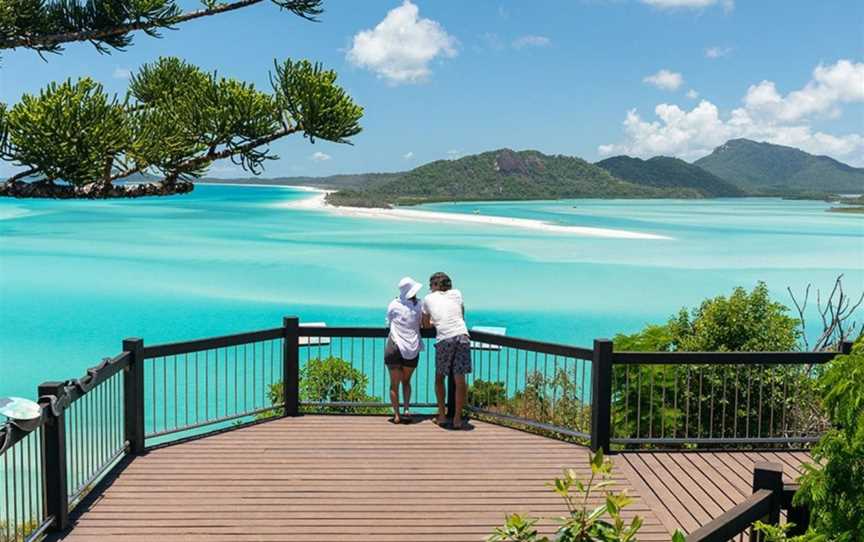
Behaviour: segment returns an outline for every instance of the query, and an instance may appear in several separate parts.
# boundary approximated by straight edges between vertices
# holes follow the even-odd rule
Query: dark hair
[[[449,291],[452,287],[452,282],[450,278],[446,273],[442,272],[436,272],[429,278],[430,284],[430,289],[435,289],[443,291]]]

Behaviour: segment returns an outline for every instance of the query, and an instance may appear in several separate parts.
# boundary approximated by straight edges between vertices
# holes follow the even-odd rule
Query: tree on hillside
[[[215,0],[202,0],[203,9],[183,11],[174,0],[38,0],[0,0],[0,49],[26,48],[40,53],[60,53],[63,49],[63,44],[73,42],[90,42],[99,52],[107,53],[113,50],[122,50],[132,44],[132,33],[142,31],[153,37],[160,37],[159,30],[174,29],[177,25],[191,20],[241,9],[260,3],[265,0],[238,0],[231,2],[219,2]],[[308,20],[315,20],[323,11],[321,7],[322,0],[269,0],[281,9]]]
[[[122,99],[106,94],[100,84],[89,78],[50,84],[36,96],[25,94],[13,108],[0,107],[0,157],[25,168],[0,187],[0,195],[23,197],[129,197],[190,192],[193,179],[202,176],[214,161],[227,158],[257,175],[266,160],[276,158],[264,147],[273,141],[298,132],[309,138],[348,144],[348,138],[358,133],[362,110],[335,82],[337,74],[307,61],[275,63],[275,71],[270,74],[272,93],[259,92],[252,84],[207,73],[177,58],[163,58],[144,66],[132,77],[127,95]],[[159,173],[164,179],[159,183],[116,186],[115,182],[141,172]]]

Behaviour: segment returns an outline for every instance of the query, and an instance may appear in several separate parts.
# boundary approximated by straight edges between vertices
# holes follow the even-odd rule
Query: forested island
[[[345,176],[317,179],[317,186],[337,190],[326,197],[329,204],[340,206],[385,207],[445,201],[561,199],[568,198],[697,198],[760,196],[773,196],[844,201],[837,194],[864,194],[864,169],[852,167],[827,157],[810,155],[799,149],[739,139],[729,141],[704,158],[692,164],[676,158],[659,156],[646,160],[625,156],[617,156],[592,164],[576,157],[544,154],[534,150],[520,151],[502,149],[464,157],[456,160],[439,160],[402,173]]]

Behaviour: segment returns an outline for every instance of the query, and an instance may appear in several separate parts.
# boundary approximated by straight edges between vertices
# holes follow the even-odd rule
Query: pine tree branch
[[[268,144],[276,140],[300,131],[301,127],[293,127],[289,128],[283,128],[273,133],[251,141],[236,147],[229,147],[217,152],[209,152],[203,155],[188,160],[179,164],[176,168],[177,171],[184,171],[193,170],[204,164],[246,152],[262,145]],[[112,176],[109,181],[112,182],[142,171],[144,167],[134,167]]]
[[[5,182],[6,184],[14,182],[18,180],[39,172],[39,169],[34,167],[24,171],[18,173],[9,178]]]
[[[264,0],[238,0],[238,1],[222,4],[209,8],[187,12],[175,17],[164,20],[145,20],[132,22],[107,29],[90,30],[40,35],[24,35],[0,40],[0,49],[11,49],[22,47],[43,50],[50,50],[64,43],[87,41],[97,43],[113,37],[121,36],[132,32],[141,30],[146,31],[157,28],[170,28],[177,24],[200,18],[241,9],[261,2]],[[315,16],[322,12],[317,6],[318,2],[306,0],[284,0],[275,2],[282,8],[288,10],[305,19],[315,21]]]

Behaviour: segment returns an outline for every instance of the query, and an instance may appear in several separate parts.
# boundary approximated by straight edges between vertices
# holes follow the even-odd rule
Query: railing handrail
[[[210,349],[230,347],[258,341],[282,338],[284,331],[283,327],[273,328],[220,336],[203,338],[169,343],[165,343],[144,347],[142,356],[146,359],[192,353]]]
[[[762,364],[823,364],[829,362],[843,351],[809,352],[685,352],[680,351],[668,352],[642,352],[618,351],[613,353],[612,360],[615,365],[647,365],[651,364],[670,365],[680,364],[685,365]]]
[[[774,493],[768,489],[762,489],[755,492],[744,501],[736,505],[731,509],[689,534],[686,538],[686,542],[726,542],[748,529],[756,521],[764,518],[769,515],[774,497]]]

